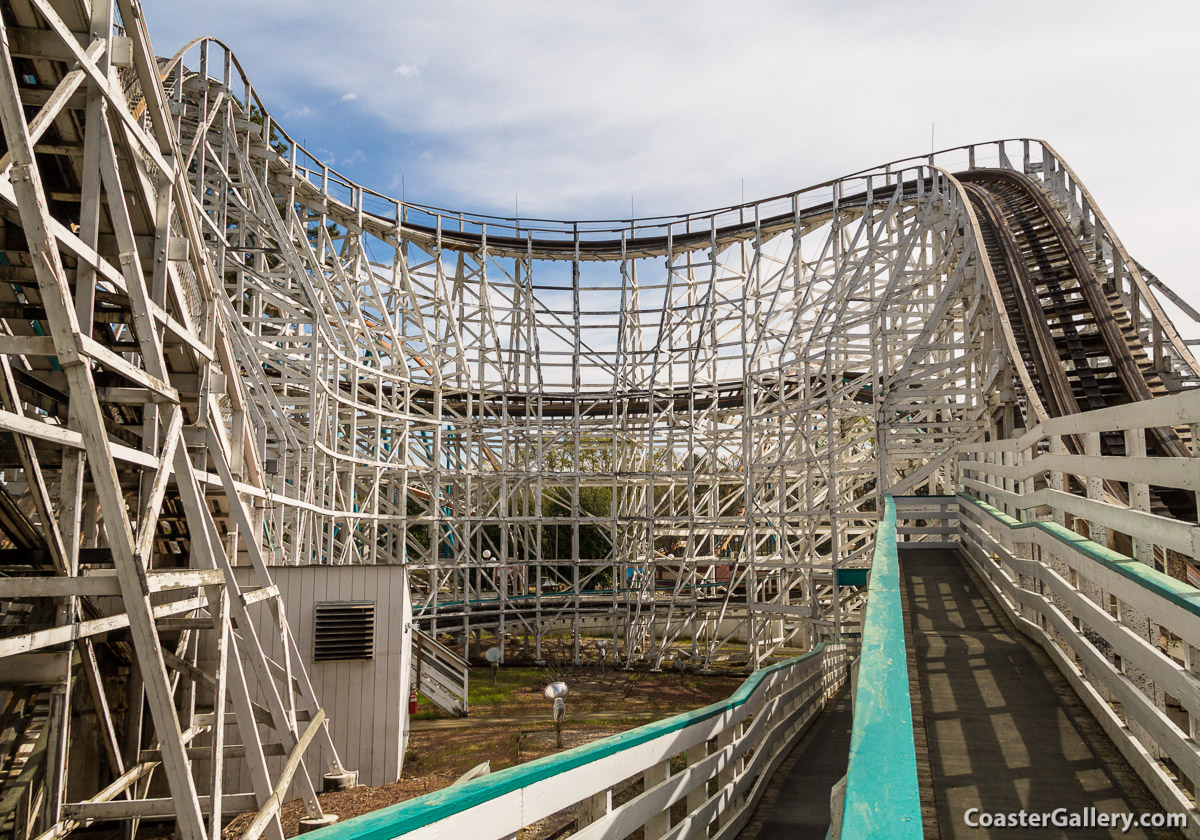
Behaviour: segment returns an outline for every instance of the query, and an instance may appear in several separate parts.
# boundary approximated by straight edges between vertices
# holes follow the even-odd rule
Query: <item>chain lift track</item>
[[[1014,328],[1023,361],[1036,372],[1038,395],[1054,417],[1167,395],[1173,372],[1150,356],[1120,291],[1095,280],[1093,262],[1049,200],[1030,178],[1010,171],[977,170],[961,176],[980,219],[991,262],[997,268],[1008,317]],[[1196,498],[1191,492],[1151,488],[1152,509],[1156,514],[1196,522]],[[1169,457],[1190,457],[1191,430],[1185,427],[1151,429],[1152,454]],[[1122,456],[1127,454],[1124,435],[1110,434],[1101,438],[1101,454]],[[1111,481],[1108,491],[1118,498],[1126,499],[1124,487]],[[1082,455],[1082,442],[1073,443]]]
[[[620,664],[756,667],[779,653],[858,633],[864,592],[839,572],[869,565],[881,494],[952,493],[956,448],[1056,415],[1195,387],[1199,368],[1149,288],[1166,288],[1131,259],[1072,170],[1041,140],[1000,140],[903,160],[763,201],[680,216],[588,222],[499,218],[398,201],[354,183],[294,141],[259,98],[233,53],[216,39],[198,38],[170,59],[155,59],[137,0],[0,0],[0,480],[0,836],[50,840],[97,821],[121,820],[130,834],[145,820],[176,815],[181,837],[212,840],[232,813],[257,812],[248,836],[282,837],[277,809],[286,795],[304,798],[310,818],[322,818],[311,779],[343,770],[269,571],[276,565],[396,564],[411,583],[413,614],[423,631],[469,648],[486,633],[504,650],[574,662],[601,648]],[[1186,429],[1159,429],[1144,455],[1175,454],[1191,442]],[[1152,504],[1171,516],[1195,519],[1194,500],[1156,493]],[[306,766],[305,748],[319,740],[334,767]]]

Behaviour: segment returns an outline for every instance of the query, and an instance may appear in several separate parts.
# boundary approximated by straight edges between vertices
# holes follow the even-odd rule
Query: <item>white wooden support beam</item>
[[[89,458],[89,464],[102,507],[137,654],[156,727],[161,734],[164,747],[164,766],[179,807],[179,828],[185,840],[207,840],[195,788],[184,752],[178,718],[167,685],[160,644],[153,625],[151,604],[139,578],[141,564],[133,554],[133,543],[116,470],[108,446],[90,369],[83,362],[76,343],[81,334],[61,262],[45,221],[50,217],[18,91],[5,25],[0,21],[0,117],[14,164],[11,176],[22,219],[59,360],[67,374],[73,400],[79,404],[79,419]],[[54,11],[49,11],[50,23],[61,23]],[[86,56],[78,56],[85,65],[94,67]]]

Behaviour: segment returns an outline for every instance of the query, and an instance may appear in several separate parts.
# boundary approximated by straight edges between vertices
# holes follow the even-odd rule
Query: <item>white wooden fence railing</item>
[[[1191,426],[1194,451],[1200,417],[1200,392],[1191,391],[1163,398],[1048,420],[1016,439],[964,446],[958,457],[959,510],[963,550],[1020,628],[1046,650],[1165,809],[1190,814],[1186,835],[1200,838],[1200,823],[1192,792],[1200,782],[1200,749],[1197,744],[1200,701],[1200,590],[1154,567],[1167,567],[1179,576],[1200,557],[1200,526],[1150,512],[1151,488],[1200,493],[1200,458],[1146,457],[1146,428]],[[1127,456],[1100,456],[1099,435],[1117,432],[1125,437]],[[1123,484],[1129,502],[1117,501],[1104,489]],[[1068,437],[1082,441],[1085,454],[1070,454]]]
[[[417,673],[418,690],[433,704],[450,715],[466,716],[469,712],[469,682],[470,666],[468,661],[430,635],[413,626],[414,661]]]
[[[725,701],[457,785],[313,832],[313,840],[390,840],[394,838],[470,838],[474,840],[506,840],[525,827],[556,814],[573,812],[577,827],[572,837],[591,840],[623,838],[642,827],[646,840],[684,840],[688,838],[733,838],[748,820],[771,775],[826,702],[845,683],[849,667],[841,645],[823,645],[808,654],[755,672]],[[618,793],[633,797],[618,803]]]
[[[897,542],[901,545],[917,542],[928,548],[951,548],[959,546],[958,501],[956,496],[897,496],[891,497],[896,509],[897,521]]]

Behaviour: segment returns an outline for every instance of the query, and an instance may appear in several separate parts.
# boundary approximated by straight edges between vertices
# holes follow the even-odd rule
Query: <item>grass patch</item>
[[[499,705],[509,698],[510,691],[496,690],[476,690],[472,689],[470,692],[470,703],[472,706],[485,705]]]
[[[545,673],[542,669],[522,667],[501,667],[496,673],[495,685],[493,685],[493,673],[491,668],[471,668],[468,693],[470,706],[497,706],[510,702],[515,691],[528,691],[531,685],[541,684]]]
[[[490,667],[477,667],[470,670],[468,689],[468,700],[471,710],[478,709],[484,712],[500,713],[501,707],[515,703],[518,695],[525,695],[545,682],[546,674],[544,669],[533,667],[506,667],[499,668],[493,686],[493,673]],[[434,706],[426,696],[420,695],[418,701],[418,712],[411,717],[415,720],[426,720],[449,717]]]

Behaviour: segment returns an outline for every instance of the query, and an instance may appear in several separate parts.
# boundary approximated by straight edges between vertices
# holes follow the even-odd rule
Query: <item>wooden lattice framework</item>
[[[293,779],[313,818],[322,816],[302,755],[310,741],[329,736],[300,658],[292,650],[283,610],[260,551],[262,518],[239,488],[262,486],[261,464],[248,429],[245,392],[220,301],[224,289],[207,251],[212,222],[199,209],[138,5],[131,3],[33,2],[5,3],[0,24],[0,113],[5,143],[0,197],[5,253],[0,397],[7,448],[0,505],[9,546],[0,585],[2,617],[0,700],[6,725],[1,818],[13,834],[55,837],[99,819],[176,818],[181,836],[198,840],[219,836],[223,814],[257,809],[252,834],[282,838],[277,808]],[[268,660],[252,614],[270,610],[282,661]],[[230,791],[224,784],[226,760],[233,755],[247,763],[253,791]],[[258,586],[240,586],[231,571],[239,556],[258,570]],[[79,766],[88,743],[99,744],[104,772]],[[91,705],[95,723],[71,712],[78,704]],[[113,779],[100,790],[80,789],[99,777]],[[267,755],[286,756],[283,765],[268,766]]]

